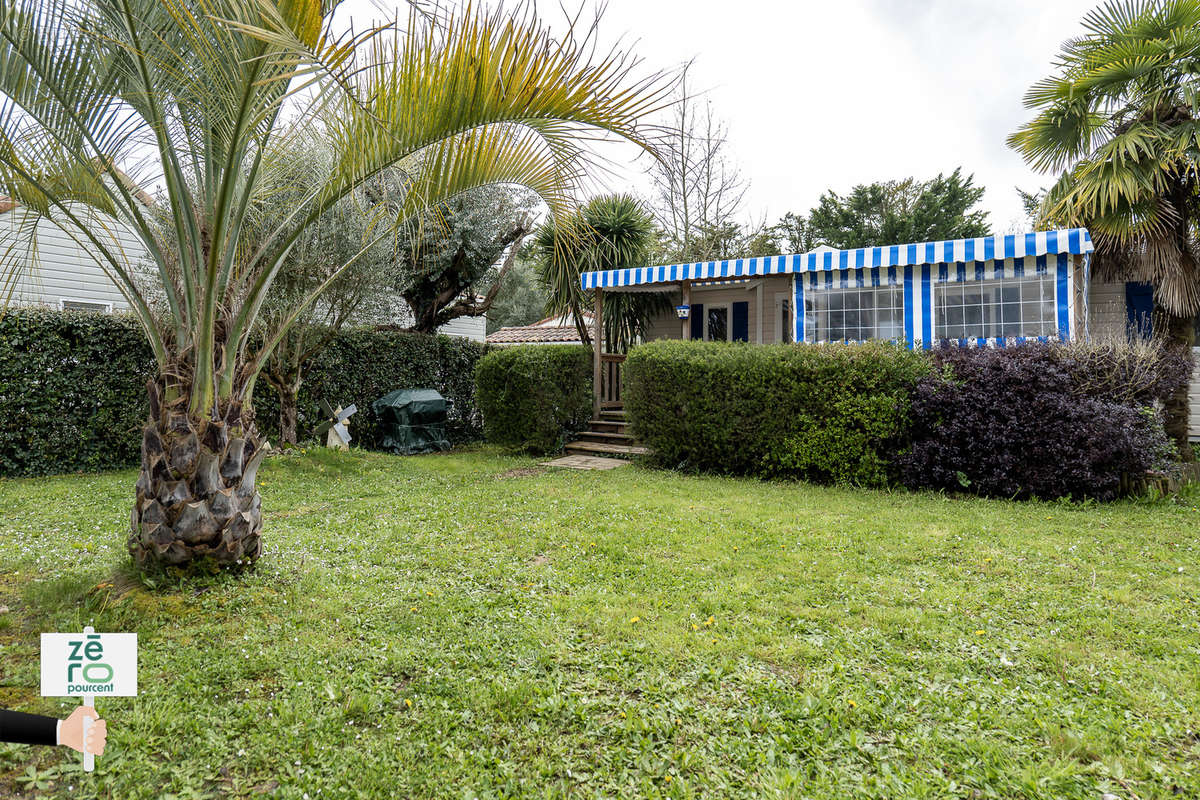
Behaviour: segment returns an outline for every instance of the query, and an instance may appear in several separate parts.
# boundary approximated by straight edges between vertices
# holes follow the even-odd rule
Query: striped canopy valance
[[[803,254],[784,255],[582,273],[581,281],[584,290],[674,283],[684,280],[706,280],[755,277],[769,275],[842,270],[883,270],[886,276],[891,268],[931,264],[942,264],[940,280],[958,280],[958,270],[977,270],[983,262],[994,262],[1002,270],[1008,265],[1020,264],[1023,269],[1029,257],[1042,258],[1037,265],[1044,270],[1046,255],[1087,254],[1094,250],[1088,230],[1081,228],[1062,230],[845,250],[821,250]]]
[[[1050,268],[1065,264],[1068,254],[1062,253],[1050,256],[1044,255],[1000,260],[944,263],[931,270],[930,278],[933,283],[1012,279],[1049,274]],[[903,285],[905,275],[903,267],[873,267],[806,271],[802,279],[808,289],[862,288]]]

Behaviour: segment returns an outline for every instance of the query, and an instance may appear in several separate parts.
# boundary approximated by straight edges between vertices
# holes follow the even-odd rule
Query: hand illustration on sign
[[[105,720],[99,718],[94,708],[80,705],[65,721],[52,717],[5,710],[0,710],[0,742],[41,745],[63,745],[82,753],[102,755],[106,745],[107,729]],[[85,723],[88,728],[85,747]]]
[[[65,696],[80,697],[83,704],[61,723],[51,718],[35,718],[31,715],[20,715],[29,718],[17,721],[39,734],[40,740],[24,739],[30,743],[64,744],[84,754],[84,771],[93,771],[94,756],[102,754],[106,744],[107,726],[94,709],[94,698],[98,696],[116,697],[137,695],[137,635],[124,633],[97,633],[89,626],[80,634],[45,633],[41,634],[41,695],[46,696]]]

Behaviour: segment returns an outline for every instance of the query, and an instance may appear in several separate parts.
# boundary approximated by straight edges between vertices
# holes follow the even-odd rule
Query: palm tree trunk
[[[187,412],[186,402],[162,403],[162,391],[156,382],[150,382],[150,416],[144,428],[140,474],[135,485],[136,499],[132,514],[128,548],[138,566],[184,565],[207,560],[236,568],[251,565],[261,552],[261,498],[255,487],[257,469],[266,453],[252,420],[237,400],[227,404],[221,419],[200,418]]]
[[[1164,425],[1166,432],[1176,444],[1181,460],[1187,462],[1195,461],[1195,453],[1189,441],[1189,426],[1190,406],[1188,394],[1189,390],[1189,382],[1184,382],[1177,390],[1168,397],[1164,405]],[[1158,329],[1163,331],[1163,339],[1168,349],[1181,353],[1190,359],[1195,341],[1194,317],[1177,316],[1159,306],[1157,324],[1162,323]]]

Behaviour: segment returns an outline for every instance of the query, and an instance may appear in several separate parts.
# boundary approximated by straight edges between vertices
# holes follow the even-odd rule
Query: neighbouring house
[[[22,229],[22,209],[6,199],[0,199],[0,247],[15,247],[29,250],[28,267],[22,271],[12,288],[11,303],[20,306],[43,306],[63,310],[76,310],[109,313],[129,311],[129,304],[97,259],[80,244],[48,219],[37,220],[36,247]],[[145,247],[130,230],[110,218],[94,215],[93,231],[116,242],[127,263],[135,269],[148,269]],[[486,314],[476,317],[460,317],[440,327],[437,332],[483,342],[486,338]],[[413,321],[405,306],[395,324],[408,326]],[[151,202],[147,195],[143,202]]]
[[[527,326],[502,327],[485,338],[488,344],[503,347],[530,344],[569,344],[582,345],[573,315],[565,314],[555,317],[549,317]],[[594,327],[594,315],[588,311],[582,314],[585,327]]]
[[[30,306],[46,306],[61,310],[77,310],[110,313],[130,310],[126,299],[94,256],[81,244],[48,219],[41,217],[36,221],[36,235],[29,237],[24,216],[27,212],[7,199],[0,201],[0,242],[5,249],[14,248],[28,252],[29,258],[12,288],[11,302],[15,305]],[[91,227],[95,235],[107,237],[107,244],[117,244],[117,250],[125,253],[127,263],[135,267],[145,258],[145,249],[129,229],[112,219],[93,214],[94,223]]]
[[[594,328],[607,293],[661,291],[674,295],[675,312],[653,320],[647,337],[775,343],[852,342],[876,339],[901,341],[910,347],[930,348],[945,342],[963,346],[1012,346],[1031,340],[1069,339],[1126,332],[1130,326],[1148,327],[1150,291],[1146,285],[1095,283],[1090,276],[1091,239],[1087,229],[1075,229],[841,250],[823,248],[807,253],[583,273],[581,287],[595,297]],[[595,352],[596,412],[620,406],[621,355]],[[1200,368],[1192,383],[1192,435],[1200,439]]]

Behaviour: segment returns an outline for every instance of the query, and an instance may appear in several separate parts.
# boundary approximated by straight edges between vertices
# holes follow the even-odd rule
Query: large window
[[[805,294],[805,340],[812,342],[883,340],[904,338],[903,288],[891,287],[814,290]]]
[[[936,291],[935,339],[1030,337],[1049,336],[1056,334],[1055,278],[1048,273],[1015,279],[949,282],[937,284]]]

